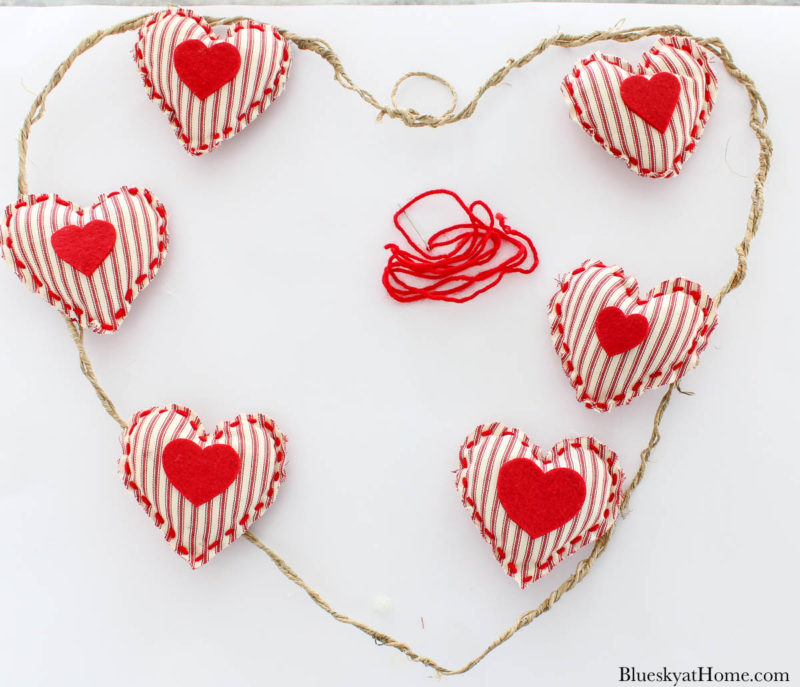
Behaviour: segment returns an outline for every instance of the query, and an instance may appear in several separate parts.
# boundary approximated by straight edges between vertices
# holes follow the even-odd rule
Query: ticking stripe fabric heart
[[[479,531],[505,572],[523,588],[548,573],[561,561],[608,531],[619,513],[624,476],[616,455],[611,449],[591,437],[561,440],[548,452],[541,451],[523,431],[496,422],[478,426],[467,438],[460,451],[460,466],[456,473],[456,485],[463,503]]]
[[[194,568],[200,567],[234,541],[262,516],[274,501],[285,474],[285,438],[272,420],[264,415],[240,415],[230,421],[221,423],[211,432],[206,432],[198,416],[186,407],[174,404],[166,407],[154,407],[135,413],[121,439],[123,453],[118,464],[118,471],[125,485],[163,534],[173,550]]]
[[[627,403],[650,388],[667,385],[681,378],[696,365],[717,322],[716,302],[695,282],[680,278],[665,281],[643,296],[639,295],[638,282],[616,265],[608,266],[598,260],[589,260],[571,272],[561,276],[559,289],[551,300],[549,312],[552,339],[563,368],[576,392],[577,399],[589,408],[602,412]]]
[[[140,29],[135,51],[136,64],[143,76],[148,96],[160,105],[187,151],[194,155],[202,155],[242,130],[270,105],[283,91],[288,75],[291,59],[288,43],[273,26],[248,20],[241,21],[229,27],[224,37],[217,37],[212,28],[203,18],[190,10],[172,8],[157,13]]]
[[[166,255],[168,242],[166,211],[156,197],[146,189],[122,187],[119,191],[101,195],[91,207],[82,208],[54,194],[28,195],[6,208],[5,221],[0,229],[3,257],[22,283],[80,326],[102,334],[116,331],[127,315],[134,299],[156,275]]]
[[[644,55],[636,67],[621,58],[597,52],[578,62],[563,80],[561,90],[569,109],[570,117],[610,154],[624,160],[630,169],[642,176],[654,178],[668,178],[679,173],[684,163],[694,151],[708,121],[717,93],[717,79],[710,65],[711,55],[694,40],[677,36],[661,37]]]

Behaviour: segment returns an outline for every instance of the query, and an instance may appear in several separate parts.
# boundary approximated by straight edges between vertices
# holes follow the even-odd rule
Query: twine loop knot
[[[449,123],[452,119],[458,103],[458,95],[455,89],[448,81],[437,75],[420,71],[407,73],[399,78],[395,83],[391,93],[391,106],[384,106],[380,108],[377,121],[381,121],[384,116],[399,119],[409,127],[418,127],[429,126],[434,128]],[[451,103],[448,109],[440,115],[423,114],[412,108],[403,108],[398,105],[397,96],[400,86],[407,80],[414,77],[426,78],[441,84],[447,88],[451,95]]]

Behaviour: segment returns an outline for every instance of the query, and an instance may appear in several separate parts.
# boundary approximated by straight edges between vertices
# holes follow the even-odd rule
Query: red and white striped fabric
[[[166,407],[153,407],[134,414],[121,438],[123,454],[118,463],[118,471],[124,483],[163,534],[172,548],[194,568],[200,567],[244,533],[273,503],[285,474],[285,438],[271,419],[263,415],[240,415],[231,421],[221,423],[210,433],[205,431],[197,415],[186,407],[174,404]],[[170,471],[171,479],[165,470],[163,457],[166,447],[176,440],[188,440],[200,447],[183,467],[183,475]],[[204,452],[211,446],[232,448],[240,459],[234,472],[220,482],[217,456]],[[196,506],[184,493],[191,495],[192,482],[203,482],[209,498]]]
[[[456,473],[456,485],[463,502],[480,533],[490,546],[495,557],[508,575],[514,578],[521,588],[547,574],[562,560],[602,535],[612,526],[619,512],[624,476],[616,455],[612,450],[590,437],[561,440],[546,454],[522,431],[496,422],[478,426],[467,438],[460,451],[460,467]],[[570,480],[558,479],[567,477],[585,485],[585,490],[575,503],[571,512],[578,512],[567,519],[568,513],[552,518],[563,499],[569,497]],[[531,536],[531,516],[542,522],[551,521],[542,528],[546,532],[537,536]],[[540,482],[531,484],[523,478],[529,469]],[[529,520],[525,520],[523,515],[527,509]]]
[[[134,54],[149,97],[160,105],[187,151],[194,155],[202,155],[242,130],[270,105],[284,89],[291,61],[288,43],[273,26],[245,20],[230,26],[225,36],[219,38],[202,17],[187,9],[173,8],[156,13],[140,30]],[[188,41],[194,41],[195,50],[184,56],[180,75],[175,63],[175,51]],[[229,49],[221,50],[219,45],[233,45],[241,60],[235,61],[236,53]],[[233,64],[224,60],[225,54],[233,52]],[[215,52],[223,53],[221,62]],[[198,78],[203,89],[196,86]]]
[[[155,277],[166,255],[168,242],[166,213],[163,205],[147,189],[123,188],[101,196],[91,207],[81,208],[55,194],[28,195],[6,208],[5,221],[0,229],[3,257],[23,284],[80,326],[101,333],[115,332],[128,313],[134,298]],[[71,254],[61,251],[72,263],[60,256],[54,244],[54,235],[70,234]],[[93,226],[104,228],[112,235],[99,238],[110,242],[100,247],[91,232]],[[92,264],[89,268],[75,261],[75,255],[90,254]]]
[[[679,173],[683,164],[693,152],[708,121],[717,93],[717,79],[710,65],[710,54],[692,39],[678,36],[661,37],[644,55],[636,67],[621,58],[597,52],[578,62],[563,80],[561,89],[572,118],[609,153],[624,160],[630,169],[642,176],[654,178],[667,178]],[[621,91],[623,82],[637,75],[648,77],[664,72],[674,75],[681,90],[676,107],[673,102],[662,102],[653,88],[651,105],[657,108],[667,107],[665,114],[669,122],[663,133],[627,106]]]
[[[698,283],[681,278],[664,281],[645,295],[640,297],[638,282],[616,265],[608,266],[598,260],[591,260],[560,278],[560,287],[550,302],[549,317],[552,338],[563,368],[576,392],[577,399],[589,408],[602,412],[627,403],[650,388],[671,384],[695,367],[717,322],[717,303]],[[639,333],[629,330],[636,319],[646,325]],[[624,350],[615,350],[609,346],[607,339],[616,339]]]

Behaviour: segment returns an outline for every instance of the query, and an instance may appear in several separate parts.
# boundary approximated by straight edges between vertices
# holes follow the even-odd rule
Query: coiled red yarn
[[[538,265],[538,255],[530,238],[508,226],[505,217],[499,213],[494,215],[486,203],[478,199],[468,206],[455,192],[444,189],[428,190],[415,197],[394,214],[394,224],[413,250],[404,250],[392,242],[384,247],[392,252],[383,273],[383,283],[390,296],[401,303],[427,299],[460,303],[468,301],[496,285],[508,272],[531,273]],[[467,221],[444,228],[433,234],[425,246],[419,245],[400,224],[399,217],[417,202],[436,194],[444,194],[453,198],[464,211]],[[475,214],[475,207],[480,207],[487,215],[488,223]]]

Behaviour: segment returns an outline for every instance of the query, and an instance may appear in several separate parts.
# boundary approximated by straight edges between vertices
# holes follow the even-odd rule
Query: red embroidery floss
[[[506,274],[514,272],[529,274],[538,266],[538,255],[530,238],[508,226],[505,218],[501,213],[494,214],[485,202],[478,199],[468,206],[455,192],[444,189],[433,189],[418,195],[397,211],[393,219],[395,226],[413,250],[405,250],[392,242],[384,247],[392,252],[381,278],[390,297],[400,302],[409,302],[426,299],[460,303],[468,301],[496,285]],[[424,246],[413,239],[400,223],[399,218],[412,206],[427,197],[440,194],[452,197],[464,212],[467,221],[449,226],[434,233]],[[486,213],[486,220],[480,218],[474,211],[479,207]]]

